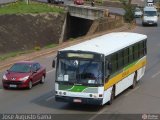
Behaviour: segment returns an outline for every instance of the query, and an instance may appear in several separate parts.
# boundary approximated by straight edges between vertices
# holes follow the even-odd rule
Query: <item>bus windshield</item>
[[[99,62],[91,60],[86,60],[70,59],[59,59],[57,74],[57,81],[62,81],[71,83],[84,84],[102,84],[102,62]]]

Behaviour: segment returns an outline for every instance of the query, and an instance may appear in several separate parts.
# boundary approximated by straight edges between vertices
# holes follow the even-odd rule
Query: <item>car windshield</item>
[[[144,14],[144,16],[157,16],[157,12],[155,11],[145,11]]]
[[[135,12],[141,12],[141,10],[137,8],[136,7]]]
[[[60,59],[59,61],[57,75],[57,81],[63,81],[72,83],[85,84],[102,84],[102,62],[93,61],[92,59],[92,61],[82,60],[72,60]]]
[[[26,73],[31,71],[31,65],[18,63],[16,64],[14,64],[9,70],[9,71],[14,72]]]

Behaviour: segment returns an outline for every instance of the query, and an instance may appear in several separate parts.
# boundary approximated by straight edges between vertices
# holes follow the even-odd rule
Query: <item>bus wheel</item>
[[[137,73],[135,73],[132,86],[131,85],[131,89],[134,89],[136,87],[137,79]]]
[[[111,97],[108,103],[110,105],[111,105],[114,99],[115,95],[115,89],[114,86],[111,93]]]

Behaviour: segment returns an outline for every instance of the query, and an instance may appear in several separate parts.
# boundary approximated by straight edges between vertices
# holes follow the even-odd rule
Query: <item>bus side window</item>
[[[133,47],[131,45],[129,48],[129,63],[133,62]]]
[[[118,52],[118,69],[121,69],[123,66],[124,65],[123,60],[123,50],[122,50]]]
[[[109,62],[106,58],[105,61],[105,78],[108,78],[109,74],[110,75]]]
[[[115,53],[116,54],[112,54],[111,57],[112,70],[111,73],[113,73],[118,69],[117,60],[117,54]]]
[[[147,54],[147,40],[145,40],[144,42],[143,40],[144,50],[144,55]]]
[[[138,49],[138,44],[134,44],[134,60],[137,60],[139,58]]]
[[[139,56],[142,57],[144,56],[144,48],[143,41],[139,43]]]
[[[124,50],[124,65],[127,65],[129,62],[129,49],[127,48],[125,49]]]

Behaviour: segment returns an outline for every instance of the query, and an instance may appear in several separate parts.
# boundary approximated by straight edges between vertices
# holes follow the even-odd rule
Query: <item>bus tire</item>
[[[133,83],[131,87],[131,89],[134,89],[136,87],[137,79],[137,71],[134,76]]]
[[[113,87],[111,94],[110,100],[109,100],[108,104],[111,105],[112,104],[115,97],[115,88]]]

